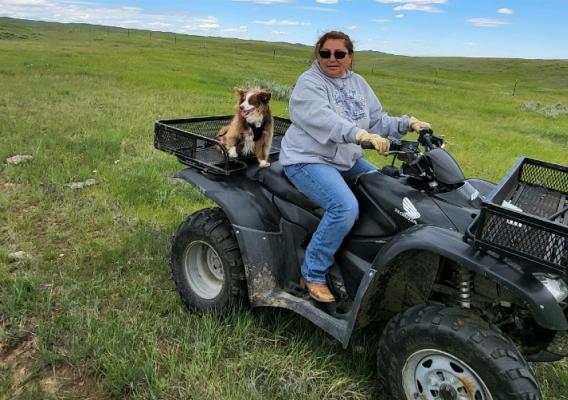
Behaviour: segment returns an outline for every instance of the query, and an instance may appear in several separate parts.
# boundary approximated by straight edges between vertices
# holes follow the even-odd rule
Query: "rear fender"
[[[499,260],[483,252],[476,250],[462,239],[462,234],[434,226],[419,225],[403,232],[391,240],[381,249],[372,263],[372,267],[362,281],[356,297],[361,299],[357,315],[358,322],[363,324],[368,316],[366,311],[373,307],[373,300],[377,292],[393,274],[393,265],[401,268],[405,267],[409,272],[402,276],[406,278],[428,283],[432,278],[432,270],[437,271],[436,257],[444,257],[455,262],[462,267],[475,272],[502,285],[526,303],[538,324],[545,328],[557,331],[563,331],[568,329],[568,324],[562,309],[556,300],[546,288],[535,278],[531,274],[527,273],[517,264],[509,259]],[[413,265],[402,266],[396,260],[414,254],[420,253],[432,255],[433,259],[429,256],[420,259]]]
[[[210,199],[219,205],[224,211],[232,225],[254,230],[268,232],[279,232],[279,226],[280,214],[271,200],[272,195],[268,192],[257,182],[243,175],[225,176],[206,174],[191,168],[187,168],[178,172],[175,177],[185,180]]]
[[[208,175],[190,168],[177,172],[176,178],[184,179],[207,197],[213,201],[223,210],[233,227],[245,269],[249,299],[253,306],[264,305],[263,301],[282,284],[286,265],[296,265],[295,252],[285,247],[288,242],[283,239],[284,235],[281,229],[279,212],[271,200],[272,195],[268,192],[257,182],[243,175],[227,176]]]

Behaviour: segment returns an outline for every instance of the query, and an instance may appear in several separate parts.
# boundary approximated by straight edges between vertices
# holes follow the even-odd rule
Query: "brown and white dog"
[[[217,138],[227,149],[230,157],[235,158],[240,155],[247,156],[254,153],[258,160],[260,167],[269,167],[268,159],[273,137],[273,119],[269,107],[269,102],[271,98],[271,93],[258,88],[245,89],[235,88],[235,92],[238,98],[237,107],[237,111],[230,124],[220,129]]]

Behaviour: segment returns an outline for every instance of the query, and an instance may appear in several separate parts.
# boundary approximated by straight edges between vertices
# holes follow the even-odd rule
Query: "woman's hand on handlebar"
[[[431,125],[427,122],[421,121],[412,116],[411,116],[409,120],[409,125],[411,130],[416,132],[418,133],[422,130],[428,129],[430,130],[432,129]]]
[[[365,144],[369,143],[373,146],[371,147],[375,149],[380,153],[383,154],[389,151],[390,145],[390,141],[382,136],[376,134],[370,133],[363,129],[361,129],[357,132],[356,137],[357,143],[362,145],[364,149],[365,148],[371,148]]]

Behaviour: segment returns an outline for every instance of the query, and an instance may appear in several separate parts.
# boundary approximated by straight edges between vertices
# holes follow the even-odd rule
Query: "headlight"
[[[540,281],[558,302],[561,302],[568,297],[568,286],[564,280],[555,275],[543,273],[534,273],[534,277]]]

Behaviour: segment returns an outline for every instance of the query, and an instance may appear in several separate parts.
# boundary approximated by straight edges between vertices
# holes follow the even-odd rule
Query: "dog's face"
[[[236,88],[234,89],[238,97],[238,106],[240,114],[243,118],[248,119],[252,117],[256,117],[261,116],[264,111],[268,108],[268,104],[271,98],[271,93],[264,91],[259,88],[246,89]]]

